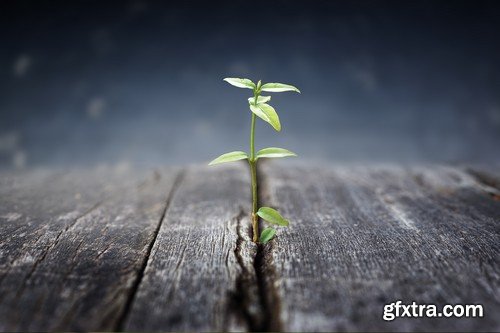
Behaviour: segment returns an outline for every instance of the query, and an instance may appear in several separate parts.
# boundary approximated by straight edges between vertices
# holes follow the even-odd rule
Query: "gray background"
[[[205,162],[225,151],[247,149],[250,119],[246,100],[250,91],[231,87],[221,80],[228,75],[295,84],[303,91],[301,95],[290,93],[274,94],[272,102],[281,116],[283,131],[278,134],[261,121],[258,126],[257,147],[282,146],[298,153],[301,161],[358,162],[486,162],[499,160],[500,132],[500,3],[493,1],[273,1],[188,2],[100,1],[1,1],[0,9],[0,168],[13,168],[48,166],[85,166],[120,163],[148,166]]]

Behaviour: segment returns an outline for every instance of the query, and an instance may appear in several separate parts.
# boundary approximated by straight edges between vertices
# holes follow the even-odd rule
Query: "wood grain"
[[[250,204],[249,178],[246,166],[242,163],[225,166],[219,166],[211,168],[195,167],[188,170],[181,185],[172,200],[157,238],[140,286],[125,326],[125,330],[134,331],[198,331],[245,330],[257,328],[260,315],[257,284],[253,264],[256,248],[249,238],[248,208]]]
[[[162,169],[156,172],[121,168],[63,171],[38,170],[0,173],[0,331],[111,331],[116,330],[141,331],[496,331],[500,329],[500,202],[500,169],[494,166],[345,166],[282,166],[278,164],[263,164],[259,173],[262,204],[278,208],[291,222],[290,228],[280,228],[276,239],[262,247],[251,243],[248,214],[251,202],[248,168],[243,162],[214,167],[194,166],[181,169]],[[383,306],[397,300],[427,304],[483,304],[485,318],[401,318],[390,321],[382,320]]]
[[[167,196],[177,173],[174,169],[153,173],[119,169],[103,168],[91,171],[53,172],[35,172],[5,175],[1,178],[0,235],[0,331],[93,330],[114,330],[127,303],[128,297],[144,261],[148,247],[151,242],[165,207]]]
[[[500,255],[500,203],[492,199],[470,174],[450,167],[426,167],[405,169],[400,167],[379,167],[311,168],[282,168],[264,167],[266,203],[276,206],[292,223],[291,228],[279,230],[279,237],[265,248],[264,270],[276,278],[267,282],[267,288],[278,293],[279,304],[274,307],[282,328],[288,331],[334,331],[338,330],[373,331],[498,330],[500,326]],[[400,318],[390,322],[382,320],[383,306],[398,300],[408,303],[413,301],[423,304],[484,304],[485,318],[436,319]]]

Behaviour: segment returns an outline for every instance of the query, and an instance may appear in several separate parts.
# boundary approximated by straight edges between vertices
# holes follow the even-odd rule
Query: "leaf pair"
[[[276,92],[294,91],[300,93],[299,89],[291,85],[279,83],[266,83],[259,88],[259,91]],[[223,80],[236,87],[251,89],[255,91],[257,89],[257,85],[248,79],[242,78],[226,78]]]
[[[257,160],[260,158],[277,158],[293,156],[297,156],[296,154],[286,149],[273,147],[272,147],[262,149],[256,153],[255,160]],[[208,165],[213,165],[223,163],[231,162],[245,159],[249,159],[247,153],[240,151],[234,151],[222,155],[211,161]]]
[[[261,85],[260,80],[257,85],[248,79],[240,78],[226,78],[223,80],[236,87],[242,88],[253,89],[255,97],[248,98],[250,110],[261,119],[268,123],[277,131],[281,131],[281,124],[277,113],[274,108],[267,103],[272,98],[269,96],[260,96],[260,92],[264,91],[271,92],[277,92],[294,91],[300,93],[299,89],[291,85],[279,83],[268,83]]]
[[[275,209],[268,207],[262,207],[258,210],[257,215],[267,222],[273,224],[284,226],[289,226],[289,221],[282,217]],[[259,239],[260,243],[265,244],[271,240],[276,234],[276,230],[272,228],[266,228],[262,231]]]

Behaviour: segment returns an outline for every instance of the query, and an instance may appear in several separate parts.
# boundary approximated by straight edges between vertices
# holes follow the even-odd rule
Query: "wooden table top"
[[[500,330],[500,166],[398,165],[361,166],[309,165],[287,167],[265,164],[259,170],[261,203],[276,208],[292,222],[289,228],[279,228],[277,237],[266,245],[257,246],[250,241],[249,213],[251,202],[249,173],[243,162],[215,167],[195,166],[149,170],[114,167],[71,170],[0,171],[0,331],[229,331],[246,330],[325,331],[346,330],[367,331]],[[382,320],[384,305],[397,301],[424,304],[483,304],[484,318],[398,318],[392,321]]]

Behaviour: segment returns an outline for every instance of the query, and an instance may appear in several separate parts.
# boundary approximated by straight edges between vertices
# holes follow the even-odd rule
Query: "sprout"
[[[272,208],[268,207],[258,207],[257,175],[256,168],[258,159],[263,158],[277,158],[294,156],[298,156],[287,149],[272,147],[262,149],[255,153],[255,129],[256,117],[260,118],[269,124],[277,131],[281,131],[281,125],[279,117],[275,109],[267,103],[271,100],[271,96],[261,96],[261,92],[279,92],[294,91],[300,93],[299,89],[291,85],[279,83],[267,83],[262,85],[261,80],[256,84],[249,79],[233,78],[226,78],[223,80],[236,87],[253,90],[253,97],[248,98],[249,108],[252,114],[250,137],[250,153],[248,154],[242,151],[235,151],[224,154],[211,161],[208,165],[212,165],[246,159],[249,163],[251,175],[252,199],[252,211],[251,216],[253,231],[253,242],[265,244],[275,236],[276,230],[269,227],[264,229],[259,237],[258,233],[259,229],[259,217],[268,223],[283,226],[288,226],[289,222],[279,212]]]

